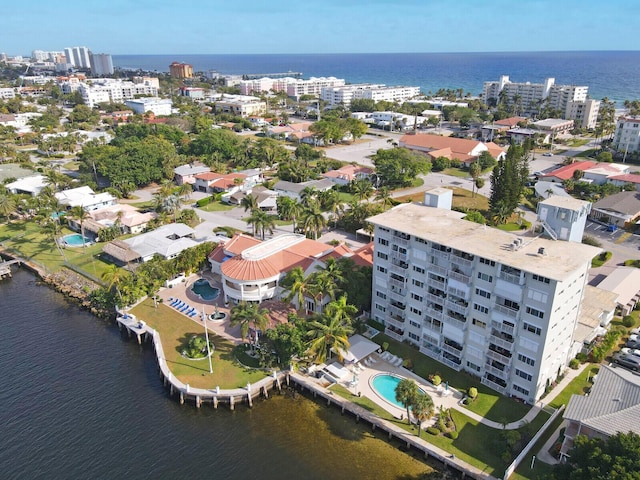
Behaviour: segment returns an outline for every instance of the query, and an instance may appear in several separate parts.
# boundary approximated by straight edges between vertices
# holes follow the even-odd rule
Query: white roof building
[[[24,177],[6,185],[5,187],[11,194],[29,194],[36,197],[49,183],[43,175],[34,175],[32,176]]]
[[[117,204],[117,199],[109,193],[105,192],[96,194],[89,186],[84,186],[55,193],[54,195],[60,203],[70,209],[71,207],[80,206],[85,210],[90,211],[96,210]]]

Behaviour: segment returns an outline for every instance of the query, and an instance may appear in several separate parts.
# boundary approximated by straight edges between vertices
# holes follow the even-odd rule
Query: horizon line
[[[112,56],[159,56],[182,55],[227,55],[231,56],[244,55],[379,55],[400,54],[404,55],[427,54],[512,54],[535,53],[614,53],[623,52],[627,53],[634,52],[640,52],[640,49],[623,49],[619,50],[526,50],[500,51],[440,52],[401,52],[397,51],[381,52],[302,52],[294,53],[288,52],[256,53],[251,53],[247,52],[243,53],[184,53],[113,53]]]

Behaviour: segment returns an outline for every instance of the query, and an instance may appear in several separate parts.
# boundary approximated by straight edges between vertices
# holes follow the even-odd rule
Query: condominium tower
[[[372,301],[372,318],[385,325],[385,333],[396,340],[412,343],[423,353],[457,370],[464,370],[478,377],[480,382],[503,394],[519,398],[530,404],[534,404],[580,349],[573,339],[591,259],[601,250],[583,244],[538,237],[522,237],[461,219],[462,215],[447,208],[436,208],[419,204],[404,204],[367,220],[375,226],[375,242]],[[561,214],[564,208],[549,207]]]

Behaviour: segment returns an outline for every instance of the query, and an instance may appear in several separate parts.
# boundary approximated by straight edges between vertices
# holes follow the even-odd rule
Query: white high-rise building
[[[456,370],[464,370],[480,378],[479,382],[506,395],[517,397],[530,404],[534,404],[578,352],[574,336],[591,260],[601,249],[579,243],[538,237],[522,237],[464,220],[459,212],[417,204],[404,204],[367,220],[375,226],[374,268],[371,317],[385,326],[385,333],[396,340],[409,342],[417,346],[421,352]],[[430,199],[426,205],[448,204]],[[562,213],[564,206],[554,209],[550,209]],[[447,194],[436,192],[436,197]]]
[[[113,65],[112,58],[110,54],[91,54],[91,74],[95,76],[112,75],[114,71]]]
[[[370,99],[376,101],[385,101],[402,103],[419,95],[420,91],[420,87],[402,86],[387,86],[383,84],[354,84],[345,86],[324,87],[321,89],[320,98],[328,103],[329,106],[335,106],[342,105],[348,108],[353,99]]]
[[[64,53],[66,58],[67,63],[70,63],[73,67],[78,68],[82,68],[87,69],[91,68],[90,51],[87,47],[69,47],[64,49]]]
[[[616,125],[616,129],[613,140],[613,148],[620,152],[624,152],[624,153],[640,151],[640,116],[626,116],[618,118]]]

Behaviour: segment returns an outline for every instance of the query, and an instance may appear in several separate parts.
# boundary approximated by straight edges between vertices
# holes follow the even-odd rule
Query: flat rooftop
[[[559,281],[564,280],[577,270],[584,269],[597,254],[601,252],[600,248],[574,242],[556,241],[539,237],[524,237],[476,223],[460,219],[459,212],[429,207],[416,203],[400,205],[384,213],[368,218],[367,222],[402,232],[471,254],[480,256],[512,267]],[[522,238],[523,245],[515,251],[511,246],[516,238]],[[544,254],[538,254],[540,248],[544,248]]]

